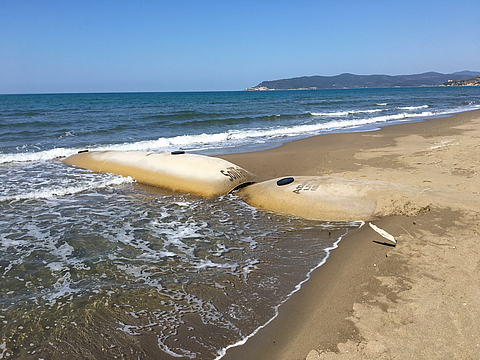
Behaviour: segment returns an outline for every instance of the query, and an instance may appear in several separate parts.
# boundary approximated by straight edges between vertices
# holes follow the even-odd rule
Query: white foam
[[[60,187],[55,187],[31,191],[12,195],[0,196],[0,202],[16,200],[14,201],[24,200],[55,197],[64,196],[82,192],[87,190],[129,183],[135,181],[130,177],[110,176],[95,182],[89,182],[89,183],[76,186]]]
[[[56,300],[64,297],[67,295],[72,295],[80,292],[81,290],[77,288],[72,288],[71,286],[77,284],[71,280],[71,276],[70,272],[66,271],[61,277],[57,279],[56,283],[53,284],[53,289],[46,295],[44,297],[45,300],[49,301],[49,305],[52,306],[56,303]]]
[[[0,343],[0,359],[3,359],[5,355],[6,357],[10,356],[10,354],[7,349],[5,340],[1,345]]]
[[[333,112],[327,112],[321,113],[313,112],[309,113],[313,116],[320,116],[335,117],[351,115],[355,114],[374,113],[385,111],[385,109],[368,109],[366,110],[352,110]]]
[[[246,261],[246,265],[242,268],[242,272],[244,279],[245,282],[247,282],[249,274],[259,269],[257,265],[260,262],[257,260],[249,259]]]
[[[195,265],[195,268],[199,270],[209,268],[215,268],[230,269],[233,271],[238,267],[237,263],[230,264],[226,263],[222,264],[212,262],[211,260],[207,260],[201,259],[197,265]]]
[[[275,307],[275,315],[265,323],[257,328],[250,334],[235,343],[228,346],[217,351],[218,356],[214,359],[217,360],[222,359],[225,355],[228,349],[235,347],[240,346],[246,343],[249,339],[257,334],[261,329],[265,327],[275,319],[278,315],[280,306],[284,304],[293,294],[300,290],[303,284],[311,278],[312,272],[321,266],[326,262],[329,257],[331,251],[337,248],[339,243],[344,236],[340,236],[336,242],[330,247],[325,249],[326,256],[313,268],[308,272],[304,280],[295,286],[295,289],[287,295],[283,301]],[[352,225],[356,225],[360,227],[364,225],[364,221],[360,222],[351,222]]]
[[[310,115],[315,116],[330,116],[332,117],[345,116],[349,115],[349,111],[340,111],[338,112],[311,112]]]
[[[91,150],[152,151],[170,151],[174,148],[198,148],[201,144],[205,149],[227,146],[234,146],[247,140],[260,142],[266,138],[304,135],[321,131],[339,130],[351,127],[356,127],[368,124],[387,122],[393,120],[448,114],[480,108],[480,105],[471,105],[467,107],[447,109],[436,112],[425,112],[417,113],[403,112],[395,114],[352,119],[341,119],[337,121],[321,122],[307,125],[285,126],[239,130],[230,130],[226,132],[209,134],[185,135],[169,137],[162,137],[155,140],[149,140],[130,143],[104,145],[88,148]],[[70,156],[83,149],[56,148],[53,149],[30,153],[0,154],[0,163],[41,161]],[[373,114],[383,112],[388,109],[351,110],[332,112],[311,112],[311,116],[322,117],[341,118],[350,115]],[[422,106],[402,107],[397,108],[398,110],[409,111],[424,109],[429,107],[427,104]],[[387,105],[382,103],[378,106]]]
[[[420,106],[411,106],[403,107],[399,107],[396,109],[403,110],[409,110],[407,111],[415,110],[424,109],[430,107],[427,105],[424,105]]]
[[[65,243],[50,253],[53,255],[61,257],[63,261],[66,261],[68,256],[69,256],[73,253],[74,249],[72,246],[67,243]]]
[[[55,149],[46,150],[38,152],[20,153],[0,154],[0,164],[6,163],[17,162],[26,162],[47,160],[51,160],[57,158],[66,157],[74,154],[78,152],[78,149],[62,148],[53,148]]]
[[[64,269],[63,263],[61,262],[53,262],[46,265],[46,267],[50,269],[52,272],[61,271]]]
[[[158,347],[164,352],[169,355],[173,357],[182,358],[186,357],[190,359],[195,359],[198,355],[194,353],[185,349],[176,349],[182,354],[178,354],[173,351],[160,339],[158,339],[157,344],[158,342]]]

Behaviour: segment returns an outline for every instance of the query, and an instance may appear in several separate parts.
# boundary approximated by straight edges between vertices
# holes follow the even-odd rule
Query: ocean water
[[[361,224],[312,221],[259,211],[245,204],[233,194],[209,200],[185,194],[177,194],[138,184],[128,178],[107,174],[100,174],[64,165],[62,159],[83,149],[145,150],[163,152],[178,150],[209,155],[256,150],[276,146],[290,140],[331,132],[371,130],[385,125],[447,115],[480,108],[480,87],[417,88],[249,92],[0,95],[0,359],[20,358],[25,359],[101,358],[110,359],[220,359],[226,348],[243,342],[276,315],[279,306],[308,279],[311,271],[325,262],[329,252],[349,229]]]

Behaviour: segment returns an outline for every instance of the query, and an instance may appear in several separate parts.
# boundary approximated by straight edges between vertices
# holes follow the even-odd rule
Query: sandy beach
[[[260,181],[288,175],[324,175],[356,179],[379,180],[422,187],[433,195],[427,211],[410,214],[399,210],[397,214],[371,222],[394,236],[398,242],[395,247],[366,224],[361,228],[351,231],[332,252],[326,263],[315,271],[311,279],[280,308],[279,316],[243,345],[230,349],[224,359],[464,359],[476,359],[480,351],[480,197],[479,193],[480,151],[480,110],[432,120],[389,126],[376,131],[324,135],[288,143],[278,148],[252,153],[226,155],[222,157],[258,175]]]

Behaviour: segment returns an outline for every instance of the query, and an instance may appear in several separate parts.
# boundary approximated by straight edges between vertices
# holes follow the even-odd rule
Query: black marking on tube
[[[277,186],[282,186],[287,185],[293,182],[294,182],[294,178],[292,177],[286,177],[288,178],[284,178],[277,181]]]
[[[77,152],[79,153],[77,154],[84,153],[85,153],[89,151],[90,150],[81,150]]]
[[[185,151],[184,151],[178,150],[180,151],[175,151],[171,152],[171,155],[180,155],[185,154]]]
[[[220,170],[220,173],[229,178],[230,181],[232,182],[239,179],[246,178],[247,174],[245,170],[241,168],[229,167],[225,170]]]

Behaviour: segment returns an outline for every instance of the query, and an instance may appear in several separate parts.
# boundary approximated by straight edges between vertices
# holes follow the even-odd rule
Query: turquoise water
[[[480,108],[480,88],[409,88],[260,92],[9,95],[0,96],[0,331],[0,358],[52,359],[75,358],[105,358],[158,359],[183,358],[212,359],[221,357],[225,348],[245,339],[275,316],[278,308],[325,259],[348,229],[360,224],[310,221],[262,212],[250,207],[231,194],[217,199],[207,200],[184,194],[173,194],[134,183],[129,179],[107,174],[98,174],[64,165],[61,159],[82,149],[106,149],[164,151],[182,150],[209,155],[253,150],[275,146],[290,140],[329,132],[364,131],[389,124],[412,121]]]

